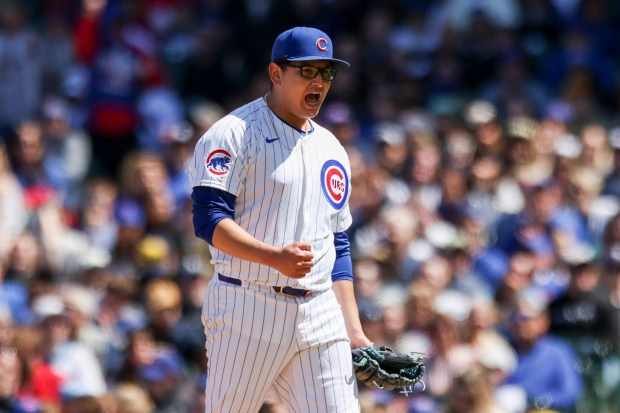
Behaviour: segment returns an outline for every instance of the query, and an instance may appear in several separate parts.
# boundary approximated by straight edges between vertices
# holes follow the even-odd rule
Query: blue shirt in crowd
[[[581,374],[577,371],[578,361],[576,355],[566,343],[550,336],[546,336],[539,339],[529,351],[523,352],[518,352],[518,362],[517,367],[507,383],[519,385],[525,390],[530,404],[534,407],[563,410],[575,406],[580,398],[582,390]]]

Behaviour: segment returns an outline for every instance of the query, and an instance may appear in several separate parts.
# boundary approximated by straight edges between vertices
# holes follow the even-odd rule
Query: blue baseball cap
[[[272,62],[277,62],[288,61],[292,62],[299,61],[322,60],[330,61],[334,69],[345,69],[351,66],[348,62],[333,57],[333,44],[329,36],[322,31],[315,28],[305,27],[295,27],[280,34],[276,39],[273,45],[271,58]]]

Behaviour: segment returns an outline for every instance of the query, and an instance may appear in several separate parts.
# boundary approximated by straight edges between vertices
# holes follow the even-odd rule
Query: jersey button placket
[[[313,219],[310,213],[310,208],[311,204],[310,193],[311,180],[309,179],[311,175],[311,166],[306,154],[308,151],[308,143],[307,139],[303,139],[301,142],[302,159],[304,172],[303,180],[304,182],[303,207],[303,211],[302,211],[304,219],[304,230],[302,233],[304,241],[308,239],[310,226],[309,224]]]

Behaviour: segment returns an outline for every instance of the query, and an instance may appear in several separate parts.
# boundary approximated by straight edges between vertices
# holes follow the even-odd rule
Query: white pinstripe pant
[[[213,279],[207,290],[203,312],[203,322],[207,338],[206,349],[209,360],[206,393],[206,412],[230,413],[234,412],[247,413],[258,412],[272,383],[291,413],[356,413],[360,411],[352,365],[351,351],[340,307],[332,290],[302,298],[289,297],[275,293],[268,287],[249,285],[238,286]]]

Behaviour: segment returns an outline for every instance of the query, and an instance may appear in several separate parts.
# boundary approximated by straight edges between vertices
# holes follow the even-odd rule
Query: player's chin
[[[305,112],[305,116],[307,119],[314,118],[318,115],[319,111],[318,109],[314,110],[306,110]]]

